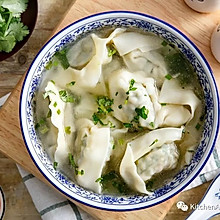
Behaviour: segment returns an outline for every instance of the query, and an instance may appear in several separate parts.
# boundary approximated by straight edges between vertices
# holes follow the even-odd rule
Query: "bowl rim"
[[[118,10],[114,11],[107,11],[90,15],[82,18],[66,26],[49,39],[39,51],[32,62],[25,76],[21,90],[20,96],[19,111],[20,126],[23,139],[27,150],[32,160],[37,168],[47,181],[59,191],[69,198],[87,206],[103,210],[110,211],[133,211],[151,207],[159,204],[173,197],[179,193],[191,183],[201,171],[207,162],[215,146],[215,143],[217,139],[219,128],[219,121],[220,109],[219,96],[214,76],[211,68],[208,62],[204,56],[194,43],[182,32],[172,25],[165,21],[153,16],[144,13],[132,11],[124,10]],[[211,81],[213,85],[213,91],[215,95],[215,102],[217,103],[216,108],[217,119],[216,126],[216,131],[213,137],[213,141],[211,141],[212,145],[206,151],[207,154],[197,171],[193,173],[191,178],[187,180],[187,182],[182,186],[170,195],[165,198],[151,204],[133,208],[127,208],[123,207],[123,209],[118,209],[114,206],[113,208],[108,208],[97,205],[90,204],[88,199],[88,202],[76,198],[70,195],[63,190],[59,187],[43,172],[29,149],[28,144],[25,138],[25,133],[23,129],[22,118],[22,113],[23,93],[27,78],[33,65],[38,57],[47,45],[55,38],[61,33],[67,29],[83,21],[85,21],[95,17],[104,15],[108,15],[115,14],[115,15],[119,14],[139,16],[144,17],[148,19],[154,20],[162,24],[178,33],[183,39],[187,41],[192,48],[197,52],[204,64],[208,70]],[[100,202],[96,204],[101,204]]]
[[[2,208],[0,207],[1,208],[0,211],[0,219],[2,219],[4,215],[5,211],[5,199],[3,191],[3,190],[0,186],[0,201]]]

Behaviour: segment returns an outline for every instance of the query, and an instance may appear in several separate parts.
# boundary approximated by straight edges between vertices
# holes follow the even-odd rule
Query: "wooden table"
[[[71,4],[75,1],[71,0],[51,0],[49,1],[39,0],[39,14],[36,28],[28,42],[19,52],[12,57],[2,62],[0,66],[0,97],[12,91],[15,86],[21,77],[25,72],[38,51],[51,34],[53,30],[58,24]],[[0,185],[3,189],[6,199],[6,207],[5,220],[20,220],[26,219],[39,220],[40,218],[28,193],[24,185],[14,162],[4,156],[0,152]],[[193,203],[197,204],[202,197],[207,188],[210,183],[206,183],[194,189],[181,193],[177,201],[183,201],[187,204]],[[177,209],[176,205],[175,203],[165,218],[166,220],[179,219],[181,220],[186,218],[190,211],[184,212]],[[56,11],[56,16],[54,16],[54,11]],[[220,219],[219,217],[215,217],[215,219]]]

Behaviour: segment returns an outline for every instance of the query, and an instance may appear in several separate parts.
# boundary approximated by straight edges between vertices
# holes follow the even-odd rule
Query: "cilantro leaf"
[[[59,93],[60,99],[64,102],[68,102],[72,103],[76,102],[76,97],[74,95],[69,93],[65,90],[60,90]]]
[[[135,81],[134,79],[131,79],[129,83],[129,88],[127,92],[126,93],[128,96],[130,91],[134,91],[138,88],[134,87],[133,88]]]
[[[10,13],[11,12],[13,16],[18,17],[27,9],[27,6],[28,0],[4,0],[0,2],[1,6],[5,8],[9,9]]]
[[[143,108],[136,108],[135,111],[137,114],[137,116],[139,116],[143,118],[143,119],[147,119],[149,111],[148,108],[147,110],[145,106],[141,107]]]
[[[56,57],[57,59],[60,63],[63,68],[63,69],[67,69],[70,65],[66,55],[67,51],[68,50],[64,49],[60,51],[57,51],[54,55],[55,59]]]
[[[38,123],[36,123],[35,128],[37,130],[42,134],[46,134],[49,130],[49,129],[47,125],[46,120],[43,118],[42,117]]]
[[[28,35],[29,33],[28,27],[24,25],[21,21],[21,13],[23,13],[27,8],[27,6],[28,0],[0,0],[0,52],[4,51],[8,53],[11,52],[18,41],[22,41],[24,37]]]
[[[28,27],[23,24],[24,23],[18,22],[19,23],[13,22],[15,23],[11,23],[9,26],[8,30],[6,31],[6,35],[13,35],[17,41],[21,41],[25,38],[24,37],[28,35],[29,33]]]
[[[14,36],[13,35],[9,35],[4,37],[0,36],[0,51],[11,52],[14,47],[16,43],[16,40]]]

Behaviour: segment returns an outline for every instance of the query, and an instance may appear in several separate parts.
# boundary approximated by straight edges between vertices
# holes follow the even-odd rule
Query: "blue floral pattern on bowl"
[[[71,198],[91,206],[98,208],[112,210],[131,210],[145,208],[159,203],[173,196],[189,184],[196,176],[205,164],[212,151],[216,137],[218,122],[215,121],[219,114],[217,106],[218,98],[217,91],[211,70],[205,59],[192,42],[185,36],[176,29],[168,24],[153,17],[138,13],[130,12],[108,12],[88,17],[72,24],[57,34],[44,47],[39,53],[33,62],[29,70],[24,83],[21,96],[20,113],[20,119],[23,136],[28,150],[33,160],[39,169],[50,182],[62,192]],[[79,37],[92,31],[105,27],[133,27],[157,34],[178,47],[191,63],[196,70],[201,84],[205,94],[206,114],[204,130],[201,142],[190,164],[182,170],[169,182],[161,188],[157,189],[151,196],[143,195],[122,196],[102,195],[86,190],[69,180],[68,178],[58,171],[54,170],[53,165],[47,154],[43,149],[42,144],[37,135],[34,128],[33,107],[33,99],[41,81],[42,76],[42,72],[54,53],[74,41]]]

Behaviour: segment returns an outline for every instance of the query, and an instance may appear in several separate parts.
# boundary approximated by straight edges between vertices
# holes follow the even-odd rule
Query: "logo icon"
[[[189,207],[187,207],[189,206],[184,203],[186,202],[180,201],[179,202],[178,201],[176,205],[178,209],[180,209],[185,212],[187,211]]]

